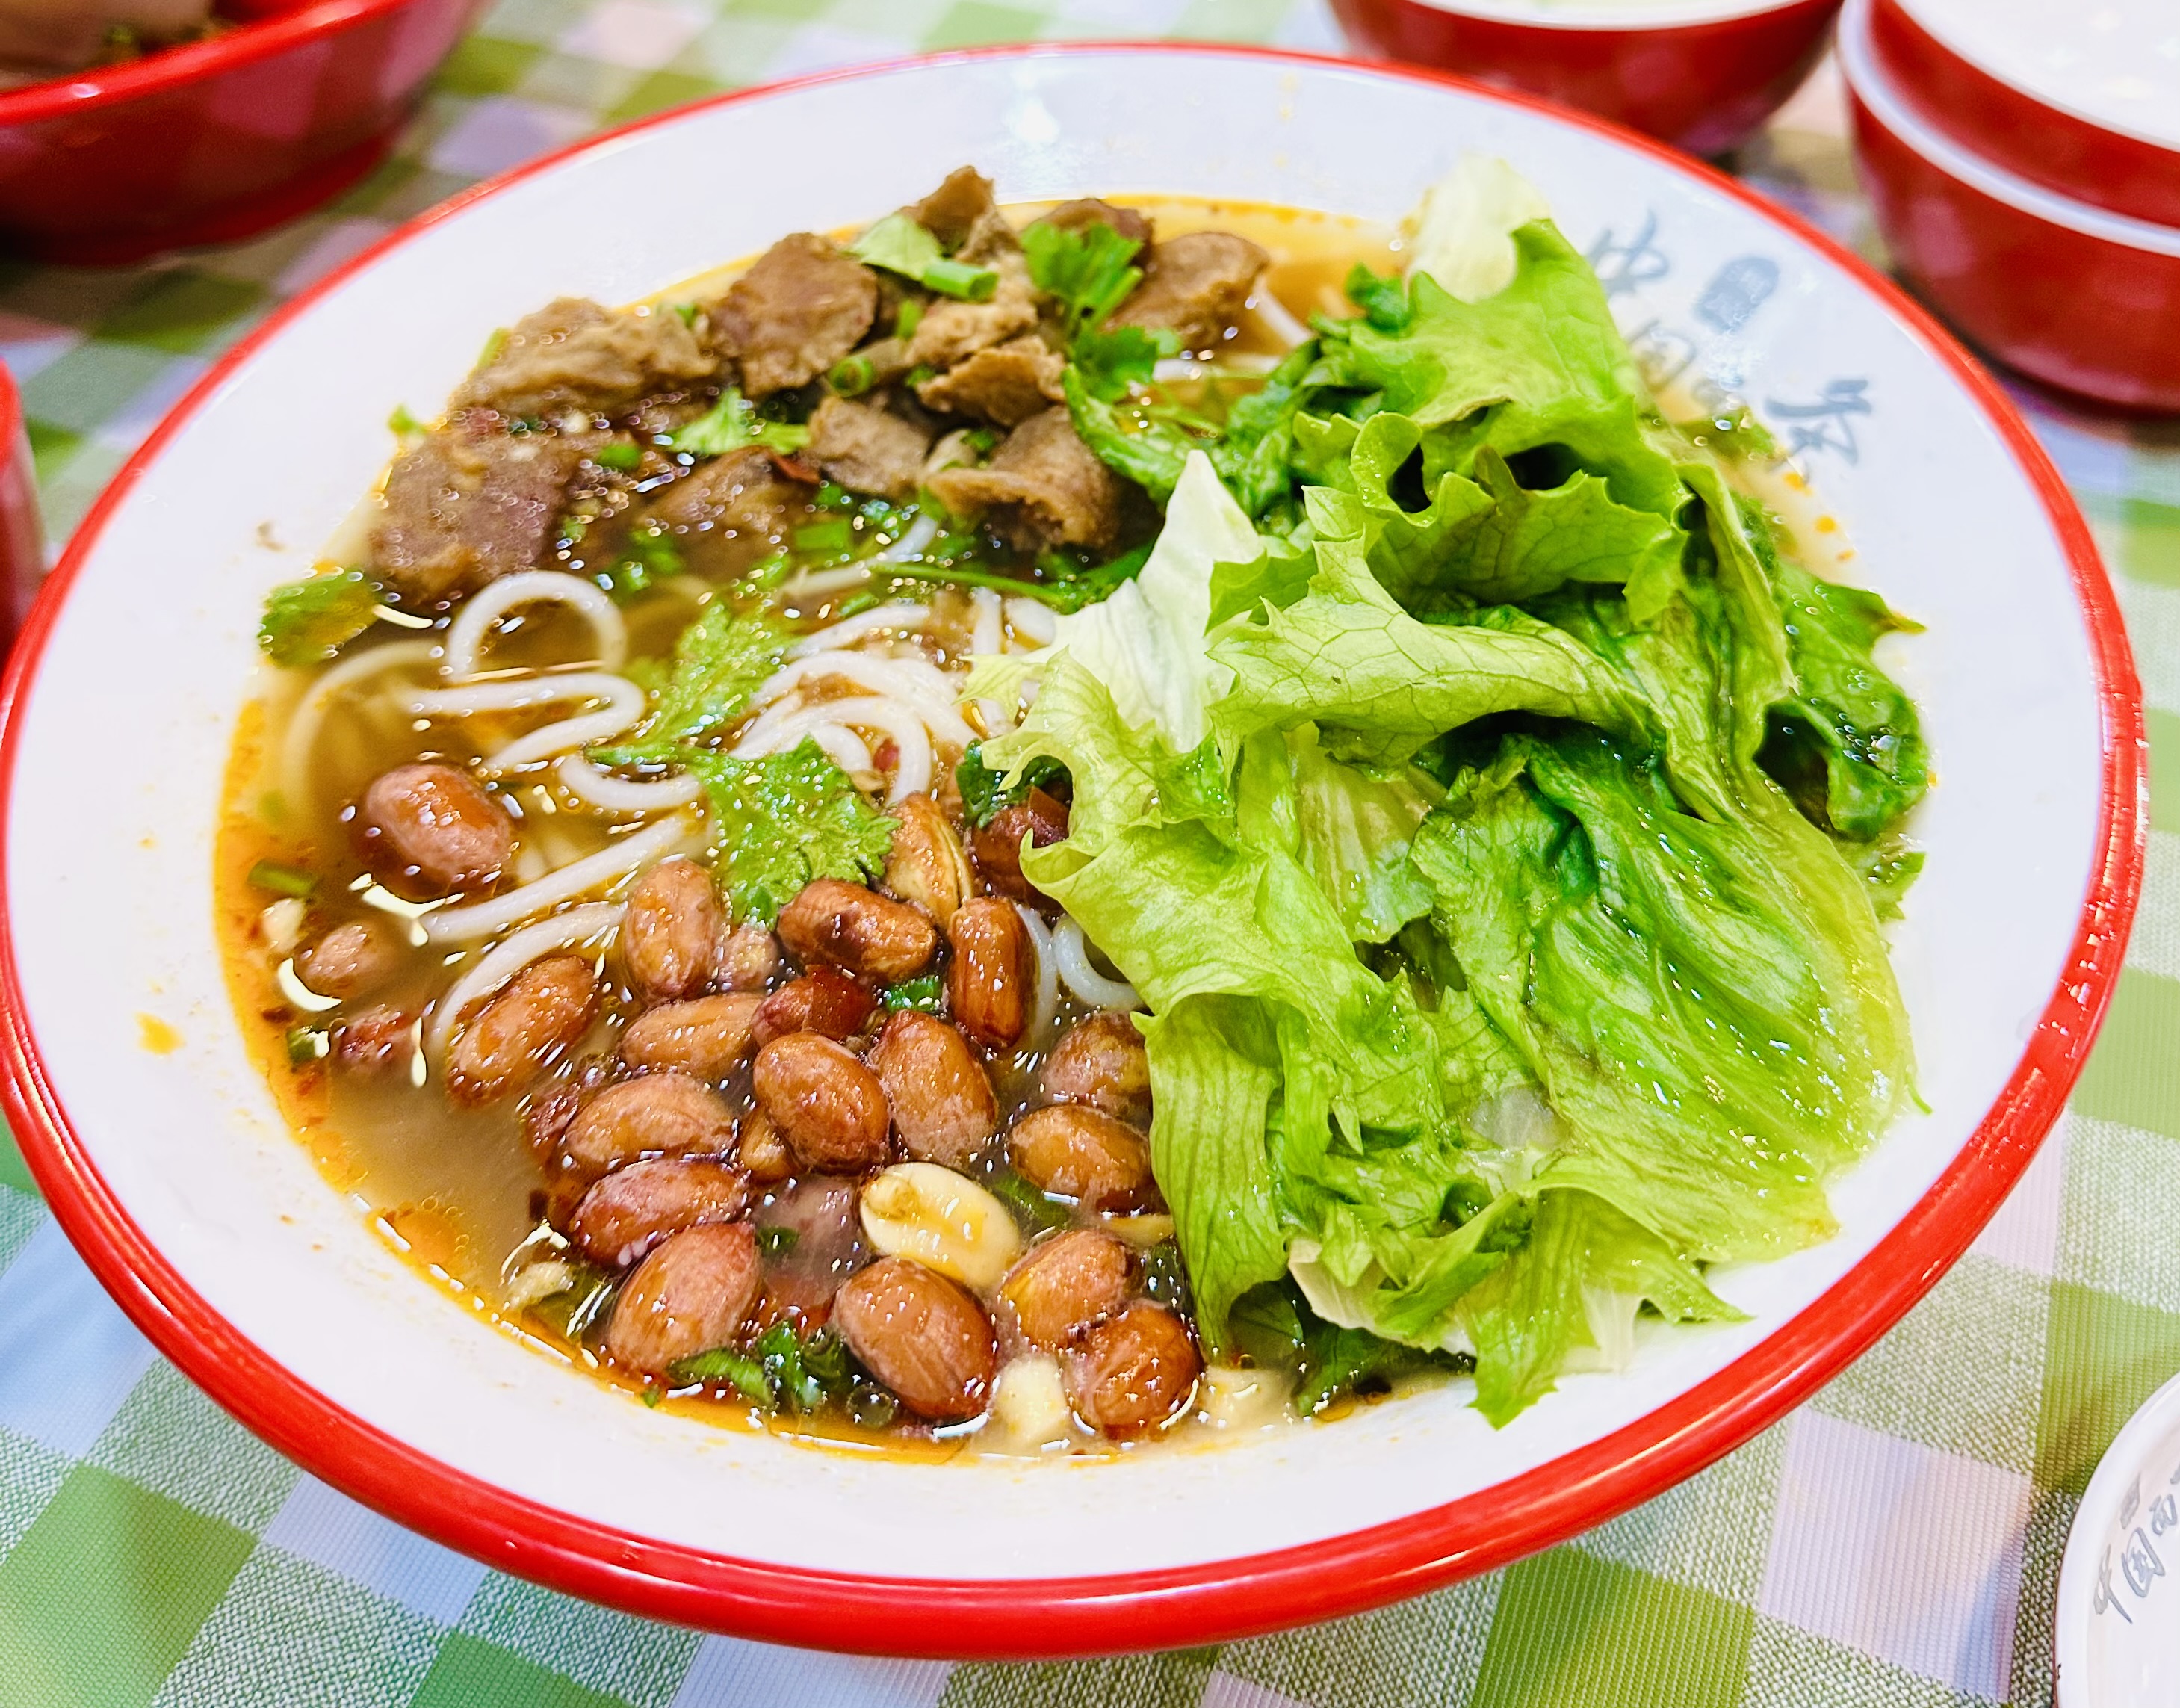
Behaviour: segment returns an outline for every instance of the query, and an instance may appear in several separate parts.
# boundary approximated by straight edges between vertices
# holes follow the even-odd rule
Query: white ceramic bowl
[[[1966,1245],[2030,1157],[2073,1081],[2119,964],[2141,862],[2139,700],[2113,598],[2078,516],[2026,430],[1979,369],[1875,274],[1748,193],[1644,141],[1512,98],[1418,75],[1237,49],[1010,49],[759,90],[646,122],[458,198],[278,314],[222,362],[133,461],[78,535],[10,668],[4,742],[4,1039],[16,1127],[56,1215],[132,1316],[186,1371],[280,1449],[365,1502],[498,1566],[653,1616],[807,1645],[931,1655],[1058,1654],[1203,1642],[1363,1608],[1499,1564],[1594,1524],[1700,1468],[1799,1401],[1899,1316]],[[266,587],[297,572],[377,472],[389,407],[442,398],[491,328],[563,292],[625,300],[795,230],[866,220],[974,160],[1014,199],[1130,190],[1259,198],[1393,219],[1468,148],[1504,154],[1544,189],[1575,242],[1597,255],[1643,361],[1710,396],[1744,395],[1797,442],[1872,582],[1930,627],[1897,659],[1924,706],[1941,780],[1915,825],[1930,860],[1897,940],[1929,1105],[1837,1187],[1838,1238],[1783,1262],[1718,1276],[1746,1325],[1651,1336],[1625,1376],[1578,1376],[1504,1431],[1487,1428],[1456,1387],[1207,1452],[1149,1453],[1118,1463],[927,1465],[818,1453],[650,1411],[529,1351],[419,1280],[317,1174],[245,1058],[215,956],[206,879],[222,767],[255,664],[253,627]],[[169,1055],[138,1048],[140,1012],[179,1030]],[[794,139],[793,172],[738,171]]]
[[[2159,1389],[2117,1435],[2089,1485],[2069,1534],[2058,1586],[2055,1652],[2058,1708],[2180,1708],[2180,1376]]]

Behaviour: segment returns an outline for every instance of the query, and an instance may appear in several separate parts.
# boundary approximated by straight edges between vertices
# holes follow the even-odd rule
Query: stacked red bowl
[[[1848,0],[1838,33],[1858,161],[1887,244],[1905,274],[1965,335],[2001,361],[2056,388],[2130,410],[2180,414],[2180,14],[2170,0],[2109,0],[2059,20],[2040,0]]]

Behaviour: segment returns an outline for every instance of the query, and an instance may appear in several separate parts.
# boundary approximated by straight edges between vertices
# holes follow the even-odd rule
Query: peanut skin
[[[997,1347],[991,1325],[972,1295],[948,1278],[905,1259],[887,1257],[861,1270],[843,1285],[834,1299],[833,1320],[858,1359],[916,1415],[937,1422],[972,1418],[985,1408],[996,1373]]]
[[[1034,947],[1014,904],[992,896],[966,902],[955,914],[948,934],[953,953],[948,969],[949,1005],[955,1023],[972,1041],[991,1050],[1009,1050],[1018,1042],[1027,1027],[1035,976]]]
[[[630,978],[641,992],[655,1000],[688,998],[703,992],[712,978],[725,928],[725,915],[709,872],[685,857],[677,857],[661,862],[642,875],[628,894],[621,950]]]
[[[645,1373],[664,1375],[678,1361],[731,1342],[751,1312],[761,1281],[761,1261],[753,1231],[745,1223],[707,1223],[675,1233],[650,1253],[630,1277],[617,1302],[606,1337],[607,1351],[619,1364]]]
[[[513,823],[490,795],[466,773],[443,763],[418,763],[396,767],[372,780],[353,810],[350,829],[359,857],[388,890],[413,901],[488,890],[497,880],[512,851]]]
[[[927,965],[936,950],[937,935],[930,920],[917,909],[862,886],[828,879],[808,884],[779,917],[777,930],[783,943],[806,966],[833,965],[860,978],[892,983],[911,977]]]
[[[599,996],[592,963],[576,956],[560,955],[537,961],[522,970],[466,1021],[448,1052],[448,1093],[456,1103],[474,1106],[490,1103],[522,1088],[557,1054],[578,1040],[589,1028]]]
[[[895,1133],[910,1158],[962,1168],[999,1128],[999,1107],[985,1068],[957,1029],[929,1014],[906,1009],[891,1016],[867,1059],[885,1094]]]
[[[760,1108],[802,1162],[823,1172],[855,1173],[883,1163],[888,1149],[889,1112],[883,1088],[869,1068],[841,1045],[812,1033],[797,1033],[773,1040],[759,1051],[752,1068],[752,1088]]]

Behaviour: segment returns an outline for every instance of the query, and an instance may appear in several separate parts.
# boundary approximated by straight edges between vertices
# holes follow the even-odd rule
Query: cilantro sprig
[[[762,419],[738,388],[730,386],[722,392],[711,410],[663,438],[663,443],[674,450],[699,456],[718,456],[757,444],[782,453],[796,450],[809,442],[808,427]]]
[[[1060,325],[1071,361],[1091,395],[1109,403],[1126,394],[1131,386],[1148,382],[1159,361],[1177,352],[1178,339],[1170,330],[1131,327],[1107,328],[1104,323],[1142,280],[1142,270],[1132,263],[1141,244],[1099,222],[1071,230],[1040,221],[1024,230],[1022,242],[1032,283],[1059,301]]]
[[[278,586],[268,595],[259,631],[260,647],[274,663],[287,668],[303,669],[332,659],[343,646],[370,627],[383,609],[378,584],[358,569],[342,569],[323,572]]]
[[[865,263],[906,278],[938,294],[964,300],[987,301],[995,294],[999,276],[994,267],[959,262],[946,256],[937,236],[906,213],[895,213],[875,223],[851,247],[851,252]]]

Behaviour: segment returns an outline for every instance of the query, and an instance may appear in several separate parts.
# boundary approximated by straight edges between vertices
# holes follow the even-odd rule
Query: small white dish
[[[2116,1437],[2089,1485],[2073,1525],[2062,1562],[2057,1601],[2056,1652],[2058,1708],[2180,1708],[2180,1375],[2155,1393]]]

